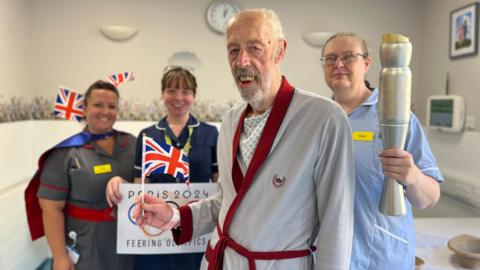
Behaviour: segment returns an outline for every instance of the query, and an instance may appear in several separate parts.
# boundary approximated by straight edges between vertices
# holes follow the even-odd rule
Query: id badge
[[[67,245],[67,248],[68,254],[73,263],[76,264],[78,262],[80,255],[78,250],[71,246]]]
[[[108,173],[112,172],[112,168],[111,164],[101,164],[103,165],[98,165],[93,167],[94,173],[95,174],[101,174]]]
[[[352,139],[355,141],[373,141],[374,137],[374,133],[370,131],[356,131],[352,132]]]

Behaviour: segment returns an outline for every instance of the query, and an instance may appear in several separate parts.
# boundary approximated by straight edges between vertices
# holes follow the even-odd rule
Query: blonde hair
[[[330,41],[337,38],[346,37],[351,37],[360,41],[361,45],[362,53],[364,56],[364,57],[368,57],[369,55],[368,49],[367,48],[367,44],[364,38],[362,37],[358,34],[354,32],[338,32],[330,37],[325,43],[322,49],[321,55],[324,56],[324,49]]]

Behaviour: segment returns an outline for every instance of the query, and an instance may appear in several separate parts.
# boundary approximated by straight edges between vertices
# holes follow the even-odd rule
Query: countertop
[[[452,251],[448,249],[447,244],[448,240],[460,234],[468,234],[480,238],[480,217],[476,218],[415,218],[414,221],[417,233],[416,250],[416,255],[419,256],[425,260],[425,264],[420,270],[436,270],[459,269],[464,269],[457,263]]]

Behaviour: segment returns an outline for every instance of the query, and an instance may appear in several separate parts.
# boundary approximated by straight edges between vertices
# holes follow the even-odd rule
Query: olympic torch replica
[[[380,56],[382,68],[380,75],[379,86],[379,99],[378,106],[380,129],[381,136],[384,148],[399,148],[404,149],[405,142],[408,130],[410,117],[411,85],[411,71],[409,67],[412,51],[412,46],[408,38],[402,35],[394,34],[384,34],[382,38],[382,43],[380,47]],[[384,215],[395,216],[401,216],[406,214],[405,196],[403,186],[394,179],[389,177],[385,177],[379,209]]]

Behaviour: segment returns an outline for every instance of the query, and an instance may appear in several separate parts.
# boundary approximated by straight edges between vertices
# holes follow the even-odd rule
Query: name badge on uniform
[[[373,141],[374,137],[374,132],[368,131],[356,131],[352,132],[352,139],[355,141]]]
[[[111,164],[105,164],[101,165],[98,165],[94,166],[94,173],[97,174],[110,173],[112,171]]]

